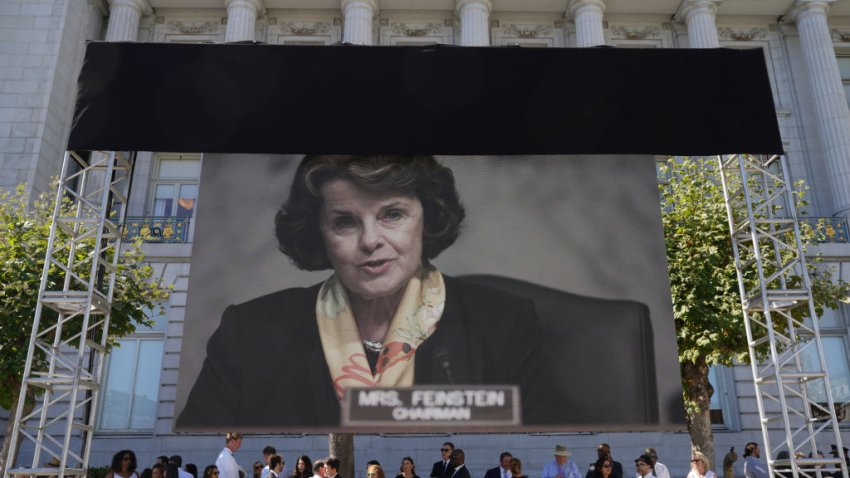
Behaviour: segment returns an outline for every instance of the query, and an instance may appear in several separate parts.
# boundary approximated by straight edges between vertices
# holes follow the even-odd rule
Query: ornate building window
[[[734,381],[734,369],[720,365],[710,367],[709,372],[709,380],[714,390],[713,394],[710,401],[710,414],[712,426],[716,429],[736,431],[740,429],[739,416]]]
[[[825,310],[819,321],[819,327],[833,400],[835,404],[837,417],[840,422],[850,422],[850,417],[847,417],[850,406],[850,355],[848,355],[848,343],[846,319],[846,311],[843,305],[837,310]],[[810,383],[808,390],[809,396],[819,403],[827,403],[826,391],[821,380],[815,380]],[[820,370],[818,359],[813,349],[807,349],[802,355],[803,368],[807,370]],[[818,410],[813,410],[814,415],[818,416]]]
[[[201,157],[196,155],[158,154],[155,163],[155,174],[152,183],[152,200],[149,215],[161,217],[192,217],[197,205],[198,189],[201,167]]]
[[[109,354],[97,430],[108,432],[149,432],[155,428],[157,413],[158,395],[167,322],[167,304],[161,303],[149,313],[155,324],[150,327],[140,328],[133,334],[120,340],[118,344]]]

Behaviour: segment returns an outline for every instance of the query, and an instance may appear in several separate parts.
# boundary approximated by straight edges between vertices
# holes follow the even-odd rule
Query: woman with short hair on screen
[[[519,385],[524,423],[557,423],[562,397],[561,385],[552,382],[551,359],[542,345],[542,332],[532,301],[444,275],[430,262],[458,239],[465,213],[458,196],[452,171],[429,156],[349,156],[307,155],[298,166],[287,200],[274,218],[279,248],[302,271],[333,270],[326,281],[311,287],[287,289],[225,309],[220,327],[208,341],[206,360],[178,422],[180,426],[331,426],[340,424],[340,402],[349,387],[407,387],[419,384],[480,384]],[[294,393],[285,386],[308,378],[307,389]]]

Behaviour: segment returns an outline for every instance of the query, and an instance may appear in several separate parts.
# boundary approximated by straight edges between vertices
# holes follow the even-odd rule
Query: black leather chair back
[[[546,334],[544,345],[558,356],[556,380],[562,380],[569,384],[569,403],[565,403],[570,423],[603,425],[656,424],[659,416],[654,357],[653,336],[648,306],[634,301],[601,299],[569,293],[521,280],[484,274],[460,276],[461,280],[502,290],[533,301]]]

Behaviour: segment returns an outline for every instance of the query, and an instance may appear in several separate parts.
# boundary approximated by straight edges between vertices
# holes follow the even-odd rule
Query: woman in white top
[[[689,473],[687,478],[715,478],[715,473],[709,469],[708,460],[704,454],[698,451],[694,451],[692,460],[691,461],[691,470]]]

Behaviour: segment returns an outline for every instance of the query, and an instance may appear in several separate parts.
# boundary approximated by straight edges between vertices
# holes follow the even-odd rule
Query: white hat
[[[554,451],[554,455],[560,456],[564,456],[566,457],[571,456],[571,452],[567,449],[565,445],[561,444],[557,444]]]

